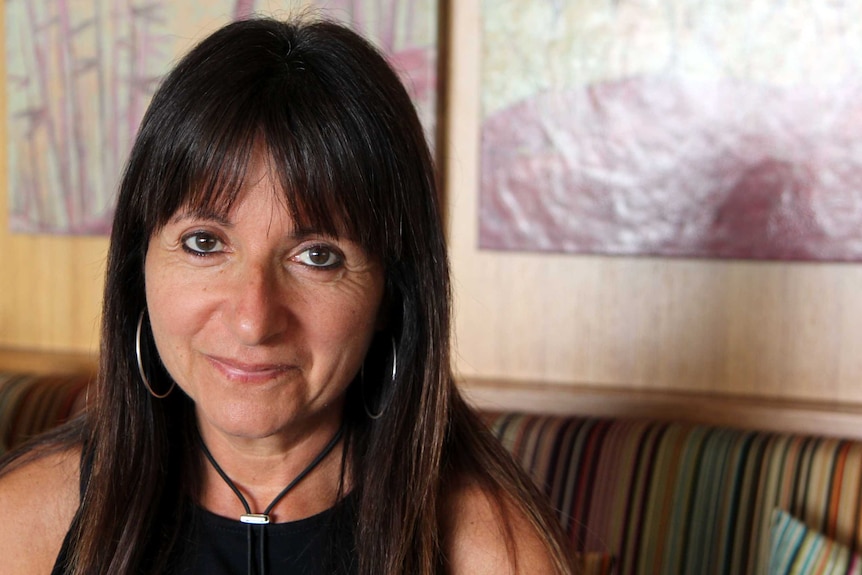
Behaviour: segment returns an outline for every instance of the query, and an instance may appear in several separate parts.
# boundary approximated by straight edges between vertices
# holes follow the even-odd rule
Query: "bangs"
[[[337,134],[338,126],[330,122],[325,127],[294,121],[287,123],[272,123],[249,117],[235,117],[235,130],[222,117],[219,126],[225,131],[213,137],[209,146],[193,146],[179,156],[186,160],[177,167],[177,181],[188,183],[171,195],[176,201],[163,203],[154,228],[159,229],[179,212],[200,216],[227,219],[234,205],[259,174],[255,167],[260,162],[273,182],[277,182],[282,193],[280,199],[298,228],[355,241],[369,253],[379,250],[380,240],[372,231],[381,227],[372,204],[372,196],[364,186],[368,179],[362,168],[368,163],[356,159],[364,153],[346,146],[349,136]],[[301,111],[301,106],[294,106],[292,111]],[[284,125],[291,125],[293,129],[285,131]],[[253,105],[249,109],[261,109]]]
[[[253,176],[254,163],[263,159],[272,178],[282,189],[285,206],[298,227],[352,240],[370,254],[389,261],[400,259],[402,251],[401,219],[404,206],[434,187],[427,178],[430,162],[420,124],[408,96],[380,53],[350,31],[324,22],[303,27],[251,20],[227,26],[191,51],[170,74],[155,95],[144,121],[129,166],[128,181],[147,234],[155,233],[180,211],[226,217]],[[437,216],[429,209],[428,218]]]

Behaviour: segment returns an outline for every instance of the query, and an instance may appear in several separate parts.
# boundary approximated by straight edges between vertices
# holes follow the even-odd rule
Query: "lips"
[[[205,356],[214,368],[228,379],[233,381],[251,383],[260,382],[264,382],[275,379],[282,376],[286,372],[294,368],[289,364],[271,363],[249,363],[221,357],[211,356]]]

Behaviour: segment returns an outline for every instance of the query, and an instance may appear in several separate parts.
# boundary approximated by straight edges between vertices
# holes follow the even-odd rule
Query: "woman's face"
[[[227,219],[180,211],[150,240],[145,265],[147,309],[160,358],[175,381],[194,400],[202,433],[217,430],[228,435],[250,439],[300,431],[301,427],[318,425],[322,418],[339,418],[346,388],[358,371],[375,331],[378,327],[384,283],[382,266],[351,241],[297,228],[282,203],[279,191],[260,161]]]

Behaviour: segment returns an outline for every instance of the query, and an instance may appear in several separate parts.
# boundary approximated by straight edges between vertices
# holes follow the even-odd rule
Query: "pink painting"
[[[484,73],[479,242],[484,249],[627,255],[647,255],[752,259],[862,261],[862,52],[862,10],[843,3],[789,3],[771,0],[701,2],[696,0],[551,2],[536,2],[521,19],[535,26],[527,35],[512,32],[508,23],[517,0],[485,1]]]
[[[6,0],[6,26],[9,223],[12,232],[60,234],[100,234],[109,233],[116,187],[140,121],[159,80],[177,58],[202,36],[226,22],[258,13],[279,16],[310,8],[327,17],[344,21],[376,43],[385,52],[406,83],[429,135],[435,130],[437,81],[437,0],[199,0],[179,2],[153,0],[148,2],[85,0]]]

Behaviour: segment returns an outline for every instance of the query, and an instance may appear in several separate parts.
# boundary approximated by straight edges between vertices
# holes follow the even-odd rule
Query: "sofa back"
[[[862,442],[644,420],[546,416],[509,413],[486,415],[492,431],[548,494],[578,551],[601,552],[614,556],[617,574],[766,574],[770,552],[770,533],[774,509],[783,509],[817,531],[856,550],[862,541]]]
[[[0,372],[0,456],[28,439],[65,421],[83,407],[84,397],[83,392],[91,377],[84,374],[66,374],[46,375]]]
[[[595,572],[607,572],[606,556],[613,556],[617,574],[767,574],[770,555],[770,533],[776,508],[785,511],[825,537],[847,546],[851,551],[862,549],[862,442],[810,436],[737,430],[719,427],[645,420],[485,413],[490,429],[548,494],[578,551],[602,567]],[[0,372],[0,454],[69,418],[83,406],[89,375],[32,375]]]

